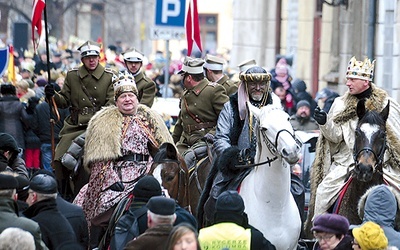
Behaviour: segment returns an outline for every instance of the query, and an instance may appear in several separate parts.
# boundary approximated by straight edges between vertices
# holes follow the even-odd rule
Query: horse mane
[[[366,112],[362,118],[358,121],[358,127],[362,124],[368,123],[371,124],[376,124],[382,126],[384,126],[385,122],[383,118],[382,117],[379,112],[373,110],[369,110],[371,111]]]
[[[166,160],[179,160],[178,157],[177,151],[175,149],[175,154],[174,154],[168,149],[172,149],[168,147],[174,147],[174,145],[170,143],[166,142],[165,142],[158,148],[158,152],[154,155],[153,161],[156,162],[158,162]]]

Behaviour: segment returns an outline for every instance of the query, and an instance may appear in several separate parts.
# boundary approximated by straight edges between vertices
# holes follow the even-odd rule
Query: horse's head
[[[260,109],[255,107],[249,103],[249,109],[254,114],[258,121],[257,136],[258,144],[264,146],[268,147],[269,151],[276,156],[282,156],[289,164],[293,164],[297,162],[299,158],[300,145],[299,141],[295,139],[293,127],[289,121],[289,115],[284,111],[276,106],[268,105]]]
[[[357,179],[361,181],[367,182],[371,181],[374,173],[382,171],[382,166],[386,145],[386,122],[389,112],[389,102],[387,105],[380,113],[376,111],[367,111],[365,107],[365,99],[358,101],[357,108],[357,115],[359,119],[355,132],[354,150],[353,151],[355,163],[354,173]]]
[[[174,145],[170,143],[164,143],[158,148],[149,146],[150,155],[151,155],[153,159],[153,163],[149,172],[149,174],[153,175],[159,182],[162,187],[168,190],[170,197],[176,199],[181,206],[184,207],[188,205],[186,194],[187,187],[188,183],[188,170],[184,160],[177,151]]]

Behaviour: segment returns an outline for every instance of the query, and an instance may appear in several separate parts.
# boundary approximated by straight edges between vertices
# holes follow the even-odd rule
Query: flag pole
[[[50,73],[50,56],[49,47],[48,30],[47,13],[47,4],[45,4],[44,9],[44,14],[45,30],[45,42],[46,46],[47,64],[48,82],[49,85],[50,83],[50,78],[51,80]],[[39,38],[40,40],[40,35],[42,34],[39,34]]]

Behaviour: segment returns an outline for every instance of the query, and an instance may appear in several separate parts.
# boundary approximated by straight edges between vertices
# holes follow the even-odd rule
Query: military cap
[[[203,73],[203,68],[204,60],[197,58],[186,57],[184,61],[181,70],[176,74],[182,74],[186,73],[191,74],[199,74]]]
[[[88,56],[99,56],[100,54],[100,49],[101,45],[95,42],[91,41],[86,41],[85,43],[81,45],[78,49],[82,58]]]
[[[129,50],[124,53],[123,52],[123,57],[125,61],[134,62],[142,62],[143,60],[143,56],[145,56],[134,48],[130,50]]]
[[[136,95],[138,95],[138,92],[134,77],[130,74],[126,72],[119,72],[119,74],[117,75],[113,75],[112,82],[113,82],[115,101],[122,93],[127,92],[132,92]]]
[[[223,70],[223,66],[225,62],[226,61],[222,58],[215,56],[207,54],[205,58],[205,62],[203,66],[203,67],[208,69],[211,70]]]
[[[24,57],[27,58],[33,58],[34,56],[33,52],[26,50],[24,52]]]
[[[254,66],[256,66],[256,62],[253,58],[252,60],[246,60],[242,62],[238,65],[238,67],[240,71],[240,72],[244,72],[248,69]]]
[[[17,189],[18,187],[18,182],[16,178],[14,176],[6,174],[0,174],[0,190]]]
[[[175,213],[175,209],[176,205],[174,200],[170,198],[167,198],[163,196],[155,196],[151,198],[150,198],[147,204],[147,208],[148,208],[150,212],[154,213],[154,214],[167,216],[168,215],[172,215]]]

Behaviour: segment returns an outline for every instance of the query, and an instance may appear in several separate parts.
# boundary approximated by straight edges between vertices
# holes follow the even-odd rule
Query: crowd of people
[[[358,99],[379,100],[382,105],[389,99],[394,109],[390,111],[389,120],[397,121],[398,104],[372,82],[374,62],[351,59],[347,71],[348,92],[341,96],[326,88],[317,93],[315,100],[307,91],[306,82],[290,77],[290,61],[283,57],[278,58],[276,67],[269,72],[250,59],[239,65],[239,81],[234,81],[224,73],[225,59],[214,55],[206,55],[204,59],[185,57],[173,76],[177,84],[180,112],[171,134],[161,115],[151,108],[157,93],[175,97],[176,92],[160,91],[165,83],[161,75],[147,76],[144,65],[145,57],[139,50],[112,48],[122,53],[111,64],[101,65],[101,44],[87,40],[74,51],[53,51],[51,63],[47,62],[47,53],[40,51],[37,59],[27,52],[17,66],[20,74],[16,82],[10,84],[4,76],[0,91],[0,249],[253,249],[276,249],[273,243],[249,223],[242,198],[230,182],[236,178],[246,176],[250,168],[224,169],[215,174],[212,193],[216,200],[211,226],[204,227],[191,213],[178,205],[156,179],[148,174],[153,161],[150,152],[152,147],[158,148],[164,142],[175,143],[177,149],[189,164],[206,156],[210,144],[215,158],[230,148],[238,149],[234,156],[241,165],[254,163],[257,141],[255,130],[258,121],[247,106],[249,102],[258,109],[270,105],[285,110],[295,131],[321,131],[321,139],[329,142],[319,145],[321,151],[330,146],[339,150],[326,150],[335,156],[320,158],[315,164],[316,169],[322,160],[343,159],[339,162],[323,163],[327,166],[335,165],[326,174],[315,192],[317,203],[311,230],[317,242],[313,249],[360,249],[364,250],[400,248],[400,233],[394,227],[400,196],[397,190],[383,185],[372,188],[360,201],[362,225],[349,225],[349,221],[343,216],[327,213],[326,194],[331,198],[337,195],[338,183],[354,160],[351,156],[353,145],[346,138],[354,138],[354,105]],[[293,191],[301,215],[304,205],[300,199],[305,193]],[[74,160],[72,167],[65,162],[66,153]],[[369,109],[382,109],[379,105],[370,104]],[[391,157],[400,156],[395,149]],[[396,175],[396,168],[392,166],[392,175]]]

